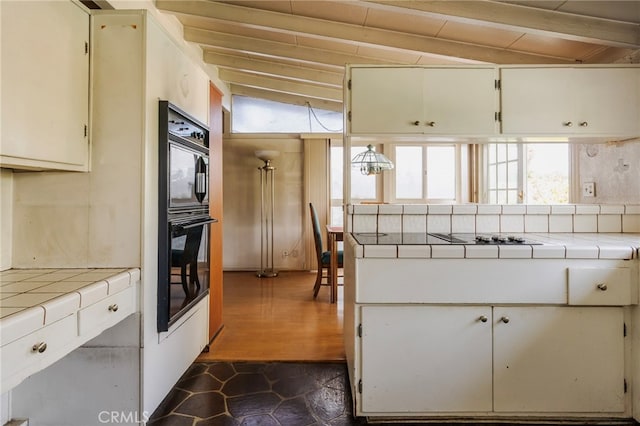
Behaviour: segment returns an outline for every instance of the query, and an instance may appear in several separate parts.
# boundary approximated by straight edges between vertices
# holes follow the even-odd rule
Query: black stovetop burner
[[[542,243],[522,237],[521,235],[501,234],[450,233],[351,233],[357,242],[362,245],[447,245],[452,244],[475,245],[538,245]]]
[[[518,235],[500,234],[475,234],[453,233],[431,233],[430,235],[440,238],[452,244],[466,244],[489,245],[521,245],[542,244],[538,242],[526,239],[523,237]]]

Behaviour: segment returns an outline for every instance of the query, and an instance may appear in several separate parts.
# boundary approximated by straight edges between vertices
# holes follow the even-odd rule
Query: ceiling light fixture
[[[353,168],[358,168],[363,175],[369,175],[380,174],[382,171],[394,169],[394,165],[384,154],[375,152],[372,145],[368,145],[367,150],[354,156],[351,162]]]

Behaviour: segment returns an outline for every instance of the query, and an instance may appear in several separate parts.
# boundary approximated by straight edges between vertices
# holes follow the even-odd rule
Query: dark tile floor
[[[351,395],[348,387],[346,365],[342,363],[287,363],[212,362],[193,364],[153,414],[148,426],[170,426],[257,425],[261,426],[356,425],[365,423],[351,416]]]
[[[318,425],[339,426],[367,424],[364,418],[355,419],[351,414],[352,405],[346,363],[256,362],[196,362],[186,372],[151,417],[148,426],[293,426]],[[434,422],[410,424],[428,424],[432,426],[515,426],[507,422],[494,423],[457,421],[448,423]],[[591,423],[581,421],[554,423],[525,421],[526,426],[586,426]],[[632,421],[619,420],[600,424],[618,425],[639,425]],[[401,422],[394,422],[393,426],[408,425]]]

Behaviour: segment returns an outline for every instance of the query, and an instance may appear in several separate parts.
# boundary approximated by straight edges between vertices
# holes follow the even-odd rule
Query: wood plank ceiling
[[[487,63],[506,64],[640,63],[640,0],[587,0],[485,1],[370,0],[328,1],[298,0],[276,1],[267,0],[213,1],[156,0],[156,6],[162,12],[174,15],[183,23],[185,40],[198,44],[203,48],[205,62],[218,66],[220,78],[229,84],[232,93],[338,111],[342,111],[342,88],[345,64],[410,64],[433,65]]]

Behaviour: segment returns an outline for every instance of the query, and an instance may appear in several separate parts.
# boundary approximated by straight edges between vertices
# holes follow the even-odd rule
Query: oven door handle
[[[179,225],[175,227],[179,230],[181,230],[188,229],[208,224],[213,223],[217,223],[218,221],[217,219],[213,218],[203,220],[199,220],[185,224],[186,225]]]
[[[195,187],[194,191],[196,199],[201,203],[202,203],[206,196],[208,191],[208,184],[207,186],[208,174],[207,165],[205,161],[201,155],[196,161],[195,170]]]

